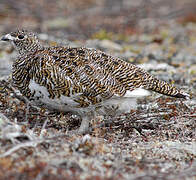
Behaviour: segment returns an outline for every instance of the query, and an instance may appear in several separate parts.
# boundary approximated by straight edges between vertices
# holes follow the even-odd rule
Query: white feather
[[[125,93],[124,97],[140,97],[147,96],[151,95],[150,91],[146,90],[142,88],[139,88],[132,91],[129,91],[129,90]]]
[[[79,104],[73,100],[73,97],[69,97],[61,95],[60,98],[56,98],[56,97],[53,99],[49,98],[49,93],[46,87],[40,85],[33,80],[30,80],[29,88],[33,94],[34,90],[35,91],[35,95],[34,96],[39,98],[39,101],[38,99],[36,103],[38,106],[40,102],[41,103],[45,104],[48,108],[60,110],[65,112],[70,110],[71,107],[76,106]]]

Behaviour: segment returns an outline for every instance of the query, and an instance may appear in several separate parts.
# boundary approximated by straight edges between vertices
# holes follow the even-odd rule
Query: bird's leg
[[[94,118],[96,116],[96,112],[95,111],[91,111],[87,113],[86,113],[82,115],[81,114],[82,121],[80,126],[78,130],[78,133],[81,134],[86,134],[90,132],[89,123],[90,125],[90,120]]]
[[[88,116],[84,116],[83,115],[81,124],[78,130],[78,133],[81,134],[85,134],[89,132],[89,125],[90,117]]]
[[[29,111],[30,105],[30,103],[27,99],[26,101],[26,105],[25,118],[25,122],[27,122],[28,118]]]

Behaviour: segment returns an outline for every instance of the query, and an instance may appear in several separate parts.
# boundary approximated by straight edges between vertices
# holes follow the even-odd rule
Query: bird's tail
[[[190,97],[190,95],[177,88],[172,85],[168,83],[158,79],[152,76],[148,79],[149,80],[145,82],[143,86],[144,86],[145,89],[151,90],[165,95],[174,97],[179,98],[189,99]]]

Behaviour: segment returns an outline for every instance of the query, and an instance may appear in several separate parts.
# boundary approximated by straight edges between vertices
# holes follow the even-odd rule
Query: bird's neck
[[[32,53],[37,51],[44,48],[43,47],[41,44],[42,43],[36,42],[38,43],[31,44],[31,46],[20,47],[16,47],[16,48],[19,53],[19,55],[23,55],[28,53]]]

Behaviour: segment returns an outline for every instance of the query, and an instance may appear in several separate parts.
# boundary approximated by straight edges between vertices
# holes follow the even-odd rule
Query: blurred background
[[[128,113],[118,117],[104,118],[100,123],[98,118],[92,121],[94,128],[92,136],[77,137],[62,136],[67,130],[77,128],[81,119],[68,113],[67,115],[49,113],[30,107],[30,111],[15,93],[8,78],[11,73],[12,65],[18,55],[10,43],[0,41],[0,179],[46,179],[50,180],[63,179],[95,179],[100,180],[111,179],[180,179],[193,180],[196,176],[196,98],[196,0],[0,0],[0,36],[20,28],[35,31],[44,45],[83,46],[99,49],[111,55],[140,66],[158,78],[174,84],[191,95],[191,99],[184,101],[154,93],[150,96],[137,100],[137,105]],[[7,153],[6,157],[1,155]]]
[[[96,33],[104,30],[110,32],[128,34],[128,35],[136,32],[151,31],[151,28],[156,28],[157,23],[162,23],[169,20],[176,20],[183,23],[192,22],[196,22],[196,0],[136,0],[78,0],[16,0],[0,0],[0,33],[13,31],[17,28],[26,28],[40,33],[41,32],[53,34],[53,35],[62,37],[62,35],[71,40],[91,38]],[[152,21],[149,22],[148,19],[152,19],[157,22],[154,25]],[[149,29],[149,23],[151,24]]]

